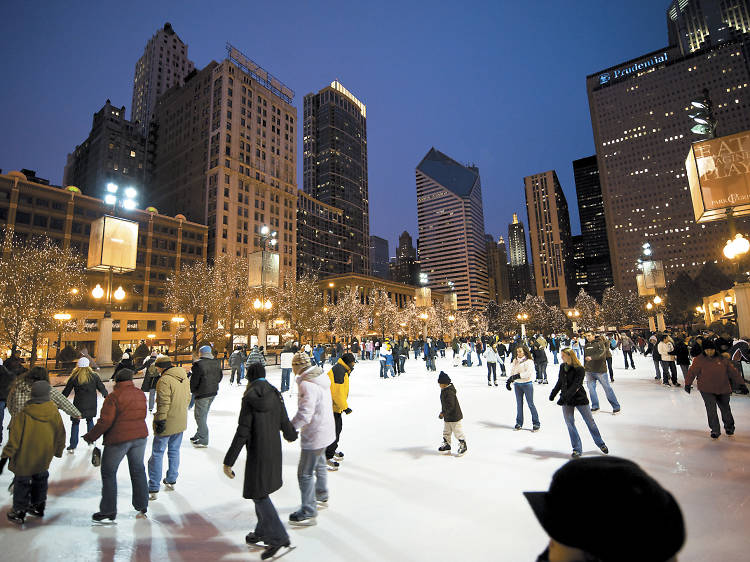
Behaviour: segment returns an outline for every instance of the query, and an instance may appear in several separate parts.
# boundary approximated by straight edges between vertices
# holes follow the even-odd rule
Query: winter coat
[[[694,358],[693,362],[685,378],[685,385],[690,385],[697,378],[697,386],[699,391],[714,394],[731,394],[732,390],[730,379],[738,386],[745,384],[743,379],[737,370],[727,358],[716,355],[712,357],[703,354]]]
[[[277,389],[262,378],[251,382],[242,399],[237,429],[233,440],[223,462],[227,466],[233,466],[243,445],[247,452],[243,491],[243,497],[249,499],[262,499],[282,487],[282,452],[279,431],[284,434],[285,439],[292,442],[296,437],[296,431],[289,420],[283,400]]]
[[[559,372],[558,380],[550,395],[550,400],[554,400],[555,396],[560,392],[560,397],[557,404],[563,406],[580,406],[590,404],[583,386],[585,375],[585,369],[582,367],[573,367],[566,364],[561,364]]]
[[[161,375],[161,373],[154,363],[154,361],[147,360],[148,366],[146,367],[144,376],[140,387],[143,392],[150,392],[151,390],[155,390],[158,381]]]
[[[114,376],[121,370],[126,368],[131,370],[136,371],[132,358],[122,359],[117,365],[111,378],[114,379]]]
[[[692,345],[690,349],[690,356],[694,358],[702,354],[703,351],[702,346],[698,341],[695,341]]]
[[[335,365],[329,370],[328,375],[331,382],[331,389],[333,412],[340,413],[348,409],[349,379],[349,374],[351,370],[342,359],[339,359]]]
[[[9,391],[11,385],[15,379],[16,375],[7,369],[4,365],[0,364],[0,401],[7,401]]]
[[[585,371],[595,373],[607,373],[606,354],[606,345],[598,339],[594,339],[591,343],[587,341],[583,349],[584,351],[584,365]],[[589,361],[588,357],[592,357]]]
[[[492,346],[488,346],[483,354],[483,355],[488,363],[496,363],[498,359],[497,354],[493,348]]]
[[[548,359],[546,353],[544,349],[540,347],[534,347],[532,350],[532,354],[534,362],[540,364],[547,363]]]
[[[497,353],[497,355],[500,360],[504,360],[504,358],[508,353],[508,351],[506,347],[503,343],[498,343],[495,348]]]
[[[280,369],[292,369],[292,360],[295,354],[291,351],[283,351],[280,355]]]
[[[8,441],[2,452],[2,456],[9,458],[9,468],[18,477],[28,477],[48,470],[53,456],[61,457],[65,444],[66,435],[62,420],[56,405],[51,400],[38,404],[27,404],[22,411],[11,418]]]
[[[674,350],[674,345],[670,342],[665,340],[658,343],[657,350],[660,356],[662,361],[669,362],[675,361],[675,357],[672,353]]]
[[[298,410],[291,422],[295,429],[299,430],[301,434],[301,448],[305,450],[312,450],[324,448],[331,444],[335,439],[335,429],[331,391],[331,382],[320,367],[312,366],[302,372],[296,379],[299,393],[298,398]]]
[[[255,347],[250,353],[247,358],[246,363],[246,369],[253,363],[260,363],[265,366],[266,364],[265,359],[262,353]]]
[[[132,380],[116,382],[113,390],[104,401],[99,418],[92,430],[82,437],[88,442],[93,442],[104,434],[104,446],[113,445],[141,438],[148,437],[148,429],[145,421],[147,406],[146,398],[142,391],[136,388]]]
[[[531,359],[523,359],[515,358],[512,362],[511,367],[510,376],[517,374],[521,377],[513,382],[515,383],[523,383],[530,382],[536,378],[536,371],[534,361]]]
[[[229,365],[231,369],[239,369],[243,362],[242,354],[240,350],[236,350],[229,356]]]
[[[721,338],[721,337],[715,339],[716,350],[716,354],[729,353],[731,349],[733,344],[733,340],[729,339]]]
[[[62,392],[63,396],[68,397],[72,391],[76,391],[73,401],[74,406],[79,410],[82,418],[90,419],[96,417],[98,409],[97,398],[97,391],[101,393],[103,397],[107,397],[108,393],[101,380],[98,375],[89,366],[81,369],[88,369],[90,378],[88,382],[84,384],[80,383],[78,377],[71,375],[66,384]]]
[[[190,399],[190,389],[187,374],[182,367],[173,366],[163,372],[156,385],[156,405],[157,409],[154,415],[154,422],[161,420],[166,420],[165,430],[157,435],[162,436],[167,436],[183,432],[187,427],[187,412]]]
[[[192,374],[190,378],[190,392],[198,399],[217,396],[219,385],[223,376],[219,360],[212,358],[202,358],[192,365]]]
[[[624,351],[632,351],[634,344],[632,340],[632,339],[627,336],[623,336],[620,341],[621,349]]]
[[[21,412],[31,398],[31,386],[24,376],[17,377],[10,389],[8,396],[7,405],[9,411],[12,416]],[[81,418],[81,412],[65,397],[54,386],[50,390],[50,397],[57,407],[73,418]]]
[[[460,405],[457,399],[456,390],[454,386],[451,384],[448,386],[441,389],[440,397],[441,403],[441,411],[445,422],[456,422],[461,421],[463,417]]]
[[[674,353],[677,365],[690,365],[690,351],[687,345],[683,340],[679,340],[675,345],[674,349]]]

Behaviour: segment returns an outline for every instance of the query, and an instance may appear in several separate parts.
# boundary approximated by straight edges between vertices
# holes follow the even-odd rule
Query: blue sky
[[[505,236],[514,210],[526,222],[522,176],[551,169],[557,170],[569,203],[574,233],[580,232],[571,161],[594,153],[585,82],[586,75],[667,45],[666,1],[634,0],[627,2],[540,0],[533,2],[431,2],[413,1],[389,2],[269,2],[129,1],[24,2],[4,1],[0,16],[0,45],[3,86],[0,90],[0,169],[30,168],[59,185],[67,153],[88,136],[92,116],[108,98],[130,111],[134,67],[149,38],[168,20],[189,48],[189,55],[199,68],[225,56],[225,42],[230,42],[297,92],[294,100],[301,116],[302,96],[338,79],[367,105],[371,233],[389,239],[393,256],[398,235],[405,228],[416,238],[415,167],[432,145],[460,162],[477,164],[482,178],[486,233]]]

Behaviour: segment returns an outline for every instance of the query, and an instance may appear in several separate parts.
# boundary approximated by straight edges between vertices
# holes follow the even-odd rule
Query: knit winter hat
[[[133,381],[134,372],[130,369],[125,368],[118,371],[115,377],[115,382],[129,381]]]
[[[162,368],[167,368],[172,366],[170,358],[164,355],[158,355],[154,363],[157,367]]]
[[[213,358],[211,346],[207,345],[206,345],[199,347],[199,356],[202,358]]]
[[[304,352],[299,352],[294,355],[292,362],[292,369],[295,374],[300,374],[312,365],[309,356]]]
[[[354,355],[350,353],[344,353],[341,358],[345,364],[346,363],[352,369],[356,362]]]
[[[122,358],[124,360],[126,360],[130,358],[130,355],[127,353],[123,353]]]
[[[438,379],[438,383],[441,384],[448,384],[452,383],[450,378],[445,372],[441,371],[439,374]]]
[[[710,349],[716,349],[716,345],[714,341],[709,339],[705,339],[707,340],[704,340],[701,346],[703,350]]]
[[[38,404],[46,402],[50,400],[50,393],[51,387],[49,382],[45,381],[37,381],[32,384],[31,389],[31,399],[26,403]]]
[[[90,365],[90,361],[89,359],[85,357],[81,357],[78,361],[77,363],[77,367],[82,368],[91,366]]]

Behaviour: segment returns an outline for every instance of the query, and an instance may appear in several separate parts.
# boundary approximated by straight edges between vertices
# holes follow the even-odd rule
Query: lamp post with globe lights
[[[55,368],[57,369],[59,366],[59,358],[61,350],[61,341],[63,328],[65,323],[71,319],[71,314],[67,313],[57,313],[53,315],[54,319],[58,321],[58,331],[57,348],[55,360]]]
[[[273,286],[278,286],[278,254],[267,251],[267,247],[275,248],[278,243],[276,231],[272,231],[267,225],[263,225],[260,229],[258,236],[261,248],[260,257],[260,281],[261,297],[254,300],[253,307],[258,315],[258,345],[265,348],[267,344],[267,320],[273,306],[272,301],[266,297],[266,287],[269,280],[267,278],[267,270],[272,268],[275,278],[270,281]],[[276,256],[276,267],[272,267],[268,259],[273,256]]]
[[[574,310],[570,310],[566,313],[571,320],[572,324],[572,329],[573,333],[577,333],[577,320],[580,316],[580,312],[576,309],[572,309]]]
[[[518,314],[517,315],[517,319],[521,324],[521,337],[524,338],[526,337],[526,329],[525,324],[529,317],[529,316],[526,312],[522,312]]]

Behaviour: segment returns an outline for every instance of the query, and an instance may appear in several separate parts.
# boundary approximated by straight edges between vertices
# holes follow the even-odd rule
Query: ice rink
[[[547,399],[559,367],[549,364],[550,385],[535,387],[535,400],[541,419],[541,431],[532,434],[530,414],[526,411],[524,431],[515,431],[515,397],[503,385],[487,387],[486,367],[454,368],[450,359],[438,359],[438,366],[452,377],[464,415],[468,452],[462,458],[438,454],[442,430],[437,373],[427,373],[423,362],[410,359],[405,374],[395,379],[380,380],[377,361],[359,362],[352,375],[349,402],[353,414],[345,416],[340,446],[346,457],[340,470],[329,474],[330,508],[319,513],[317,526],[288,529],[295,549],[284,557],[284,561],[391,561],[534,560],[548,540],[521,493],[527,490],[546,490],[553,472],[568,460],[572,450],[560,407]],[[90,464],[90,448],[82,441],[75,454],[52,460],[46,516],[41,521],[30,516],[22,529],[5,519],[12,500],[6,490],[13,475],[6,470],[1,476],[0,558],[7,561],[96,560],[259,560],[259,551],[248,551],[243,536],[256,525],[252,502],[242,498],[243,452],[235,466],[238,478],[229,481],[222,473],[222,460],[234,433],[242,388],[228,386],[227,375],[209,413],[210,443],[208,449],[194,449],[187,439],[196,427],[191,411],[183,444],[179,479],[173,492],[163,491],[149,506],[148,519],[137,519],[130,503],[130,485],[126,460],[120,467],[117,525],[92,526],[91,514],[98,510],[101,484],[98,470]],[[615,390],[623,410],[616,417],[600,389],[601,410],[594,416],[611,454],[633,459],[675,495],[686,517],[687,542],[679,557],[681,561],[746,560],[750,514],[750,399],[734,395],[731,402],[737,426],[737,436],[711,441],[701,395],[655,383],[651,358],[636,357],[637,371],[623,369],[621,353],[615,353]],[[284,487],[271,496],[284,522],[300,502],[296,474],[300,443],[284,443]],[[580,490],[591,508],[591,516],[605,518],[618,506],[607,503],[607,489]],[[586,455],[600,455],[580,418],[576,419]],[[635,519],[631,528],[622,530],[626,540],[638,540],[639,522]],[[271,366],[267,379],[278,387],[281,371]],[[285,397],[290,418],[296,411],[296,395]],[[673,523],[663,521],[665,531]]]

